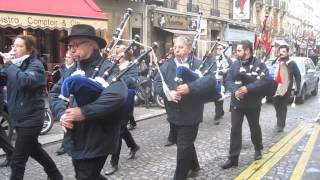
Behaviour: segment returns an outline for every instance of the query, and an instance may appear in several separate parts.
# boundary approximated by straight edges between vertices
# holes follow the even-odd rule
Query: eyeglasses
[[[90,42],[88,41],[81,41],[81,42],[70,44],[68,44],[68,49],[77,49],[80,45]]]

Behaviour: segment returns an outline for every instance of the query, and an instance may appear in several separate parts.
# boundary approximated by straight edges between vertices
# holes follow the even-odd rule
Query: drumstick
[[[265,95],[264,97],[261,101],[262,103],[266,103],[267,100]]]

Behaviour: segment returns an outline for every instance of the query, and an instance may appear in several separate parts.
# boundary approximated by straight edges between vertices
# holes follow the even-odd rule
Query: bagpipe
[[[105,72],[102,77],[89,78],[81,74],[72,75],[66,78],[63,83],[61,89],[61,93],[58,97],[67,101],[71,101],[69,98],[72,94],[78,106],[80,107],[90,103],[96,100],[100,95],[104,88],[108,88],[111,84],[116,82],[120,80],[125,74],[135,66],[142,62],[143,58],[149,54],[152,50],[159,46],[155,42],[152,47],[144,53],[142,54],[131,63],[123,70],[109,81],[106,79],[108,76]],[[130,98],[134,96],[134,92],[129,91],[128,97]],[[127,108],[128,103],[123,107]]]
[[[242,66],[242,62],[240,62],[241,67],[240,68],[238,73],[235,78],[235,84],[239,86],[244,86],[262,78],[266,79],[268,82],[267,84],[260,93],[262,97],[263,96],[271,97],[276,96],[283,96],[286,92],[288,88],[289,84],[289,73],[287,65],[283,62],[278,60],[280,56],[278,56],[275,60],[271,61],[265,61],[260,62],[266,64],[266,69],[262,70],[259,66],[255,66],[254,63],[255,59],[253,59],[249,66],[249,69],[247,70]],[[268,70],[268,72],[269,70],[268,77],[266,71]]]
[[[226,47],[224,44],[220,43],[217,41],[215,41],[214,45],[211,47],[209,51],[207,51],[203,57],[200,65],[199,68],[194,71],[189,68],[190,67],[182,66],[177,66],[176,70],[176,74],[175,81],[179,84],[181,84],[191,82],[197,80],[197,79],[202,77],[208,75],[212,68],[214,67],[215,63],[212,63],[208,68],[204,70],[204,66],[206,63],[210,53],[211,53],[214,48],[218,45],[222,45]],[[214,92],[211,93],[206,96],[205,95],[204,101],[207,102],[222,100],[222,93],[223,95],[221,84],[217,83],[215,89],[214,87]],[[226,51],[229,46],[228,45],[224,52]],[[220,71],[222,70],[217,70],[213,73]]]

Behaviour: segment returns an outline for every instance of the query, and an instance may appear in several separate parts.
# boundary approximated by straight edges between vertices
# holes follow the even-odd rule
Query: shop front
[[[58,40],[65,36],[66,36],[71,27],[76,24],[88,24],[94,26],[101,37],[104,37],[105,32],[107,29],[107,19],[98,7],[94,3],[92,0],[67,0],[69,1],[57,0],[53,1],[49,0],[33,0],[31,4],[30,1],[18,0],[12,1],[0,0],[1,6],[0,7],[0,51],[5,53],[9,51],[15,37],[20,34],[27,34],[34,35],[37,39],[37,49],[39,54],[45,54],[48,58],[48,63],[62,63],[66,52],[66,46]],[[5,3],[1,1],[6,1]]]

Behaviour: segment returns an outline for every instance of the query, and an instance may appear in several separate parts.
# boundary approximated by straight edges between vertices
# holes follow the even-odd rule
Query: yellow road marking
[[[303,133],[304,135],[304,131],[307,127],[306,123],[302,122],[300,124],[284,137],[277,143],[270,148],[268,153],[264,154],[261,160],[255,161],[247,168],[237,177],[236,176],[235,180],[241,180],[250,178],[250,177],[260,169],[261,169],[264,164],[270,159],[284,146],[299,134]]]
[[[267,173],[271,170],[273,166],[287,154],[300,140],[304,137],[308,130],[310,126],[308,128],[308,126],[304,128],[303,129],[303,130],[293,138],[283,147],[276,153],[275,153],[273,157],[266,162],[254,175],[249,178],[249,179],[253,180],[260,179]]]
[[[320,129],[320,125],[315,123],[313,131],[304,149],[303,153],[302,153],[298,162],[290,178],[290,180],[297,180],[302,179],[303,174],[304,170],[305,169],[311,155],[315,144],[319,135]]]

